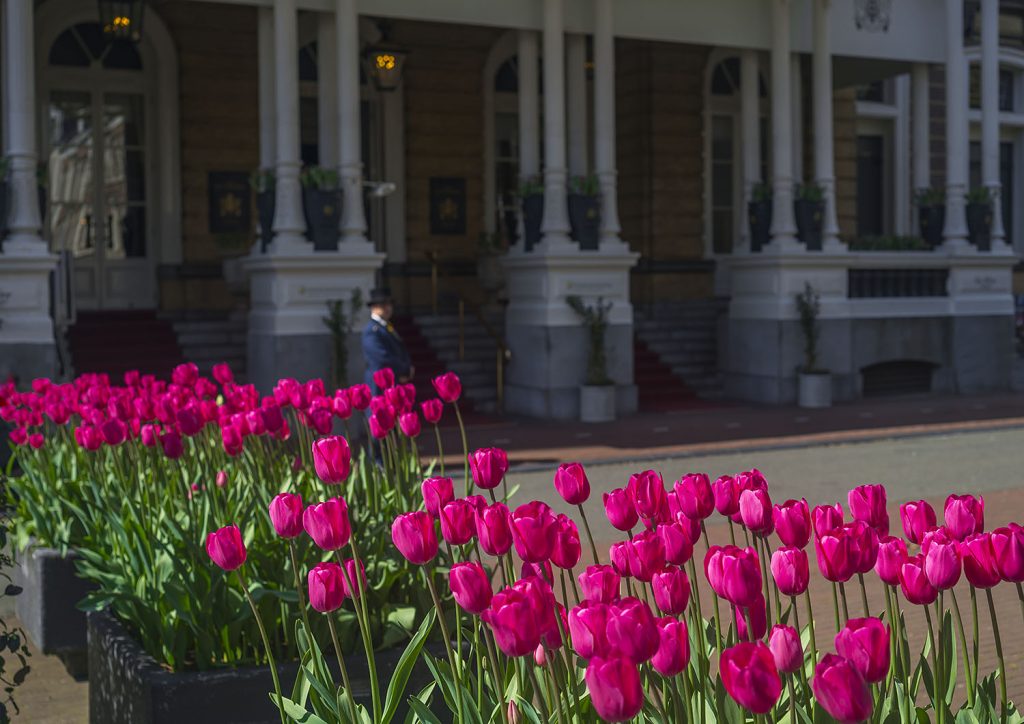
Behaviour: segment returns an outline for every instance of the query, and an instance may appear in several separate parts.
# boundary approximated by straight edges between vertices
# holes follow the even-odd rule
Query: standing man
[[[390,322],[393,314],[393,303],[388,289],[382,288],[372,290],[368,304],[370,309],[371,317],[362,334],[362,346],[366,365],[365,382],[375,394],[381,394],[373,380],[373,373],[384,368],[392,369],[398,382],[404,383],[411,380],[415,371],[411,364],[408,353],[402,340]]]

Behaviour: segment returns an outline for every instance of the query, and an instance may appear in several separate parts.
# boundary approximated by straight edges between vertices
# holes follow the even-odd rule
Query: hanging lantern
[[[371,79],[378,90],[383,91],[394,91],[400,85],[402,78],[402,73],[406,56],[405,52],[393,46],[383,45],[377,45],[367,49],[364,54],[364,63],[366,75]]]
[[[137,42],[141,39],[143,17],[145,4],[144,0],[99,0],[99,12],[100,24],[106,37],[109,38]]]

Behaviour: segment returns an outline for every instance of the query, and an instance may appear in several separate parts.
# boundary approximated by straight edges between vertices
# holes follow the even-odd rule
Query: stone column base
[[[50,254],[29,256],[6,254],[0,256],[0,382],[13,375],[23,384],[37,377],[55,377],[59,372],[59,363],[50,308],[51,302],[50,276],[56,265],[57,258]]]

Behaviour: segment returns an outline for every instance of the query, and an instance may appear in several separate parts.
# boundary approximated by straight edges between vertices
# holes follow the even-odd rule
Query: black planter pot
[[[45,227],[46,214],[48,199],[48,190],[46,186],[39,185],[37,189],[40,219]]]
[[[307,228],[307,235],[313,243],[315,251],[336,251],[339,237],[339,230],[341,203],[341,194],[339,190],[327,190],[308,188],[303,188],[303,199]]]
[[[751,252],[759,252],[770,242],[770,230],[772,219],[772,203],[770,199],[752,201],[748,203],[748,217],[751,245]]]
[[[977,247],[979,251],[991,251],[991,238],[992,208],[990,203],[971,202],[966,205],[966,213],[969,237],[970,243]]]
[[[523,198],[522,203],[523,218],[524,250],[530,251],[538,244],[541,238],[541,227],[543,216],[544,199],[542,194],[532,194]]]
[[[599,241],[600,221],[600,197],[578,194],[569,194],[568,199],[568,207],[572,238],[578,242],[581,249],[586,250],[597,250]]]
[[[6,181],[0,181],[0,241],[6,236],[8,229],[8,205],[9,187]]]
[[[808,251],[822,251],[822,226],[824,205],[824,201],[813,201],[805,199],[797,199],[794,203],[794,210],[799,239],[805,244]]]
[[[920,206],[918,211],[919,233],[929,247],[933,249],[941,245],[945,219],[945,204],[932,204],[925,206]]]
[[[89,722],[108,724],[277,724],[281,719],[269,697],[273,690],[273,681],[268,666],[170,673],[145,652],[122,623],[107,612],[90,612],[88,616],[89,664],[90,669]],[[371,708],[368,668],[362,651],[346,656],[345,661],[357,702]],[[390,674],[397,666],[403,649],[389,649],[375,654],[382,696],[386,692]],[[433,679],[425,664],[418,663],[407,682],[406,694],[414,694]],[[291,690],[298,667],[297,662],[278,663],[279,680],[286,697]],[[404,695],[394,721],[403,721],[407,711]],[[327,659],[334,670],[335,681],[340,681],[335,660]],[[443,657],[442,652],[430,645],[431,653]],[[438,710],[443,721],[446,712]]]
[[[256,201],[260,231],[261,251],[266,251],[273,237],[273,223],[275,208],[275,193],[272,189],[259,192],[256,195]]]
[[[16,614],[30,637],[43,654],[60,656],[70,673],[77,678],[87,675],[87,632],[86,614],[77,608],[77,603],[95,588],[93,584],[78,577],[75,570],[76,552],[70,551],[66,556],[51,548],[36,548],[22,552],[15,574],[16,583],[24,590],[15,600]]]

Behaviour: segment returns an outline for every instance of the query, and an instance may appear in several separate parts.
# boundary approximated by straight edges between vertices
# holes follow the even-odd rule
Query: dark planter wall
[[[568,199],[568,208],[572,238],[578,242],[581,249],[586,250],[594,250],[598,248],[600,225],[600,197],[577,194],[569,194]]]
[[[748,202],[748,214],[751,244],[751,252],[760,252],[764,246],[770,242],[770,231],[772,219],[772,200],[761,200]]]
[[[992,213],[991,204],[972,202],[966,205],[966,215],[970,242],[981,251],[989,251],[991,247],[991,235]]]
[[[824,204],[820,201],[812,201],[804,199],[797,199],[794,204],[795,219],[799,238],[805,245],[808,250],[817,251],[822,250],[822,228]]]
[[[541,226],[543,218],[543,194],[531,194],[523,199],[524,250],[528,251],[533,249],[539,242],[541,238]]]
[[[919,234],[931,248],[935,248],[942,243],[945,215],[945,207],[942,203],[918,207]]]
[[[339,230],[341,206],[341,193],[337,190],[327,190],[308,188],[303,188],[303,201],[307,227],[307,236],[313,243],[315,251],[336,251],[340,235]]]

